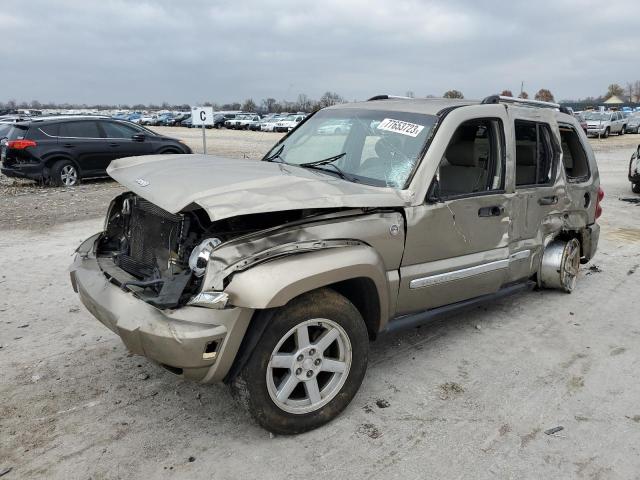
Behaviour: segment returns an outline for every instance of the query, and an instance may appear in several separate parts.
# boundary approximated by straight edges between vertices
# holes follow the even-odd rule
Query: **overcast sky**
[[[382,93],[401,94],[412,90],[416,96],[439,95],[451,88],[462,90],[467,98],[480,98],[506,88],[518,93],[522,79],[530,95],[542,87],[551,89],[557,100],[603,94],[610,83],[640,80],[640,1],[541,0],[519,1],[303,0],[182,1],[160,0],[33,0],[2,2],[0,13],[0,100],[73,102],[78,103],[174,103],[225,102],[267,98],[294,100],[300,92],[316,98],[329,89],[351,100]]]

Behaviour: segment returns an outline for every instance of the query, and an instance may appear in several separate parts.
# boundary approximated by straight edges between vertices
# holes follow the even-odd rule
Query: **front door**
[[[509,265],[510,196],[505,193],[505,136],[502,118],[480,118],[467,121],[458,126],[440,163],[426,202],[419,206],[407,208],[407,232],[405,252],[400,271],[401,280],[397,309],[399,315],[436,307],[495,292],[507,281]]]
[[[104,132],[104,135],[107,139],[107,144],[111,154],[109,161],[125,157],[152,154],[152,145],[145,136],[146,134],[145,130],[120,122],[110,121],[101,121],[100,125]],[[106,169],[108,163],[103,167]]]

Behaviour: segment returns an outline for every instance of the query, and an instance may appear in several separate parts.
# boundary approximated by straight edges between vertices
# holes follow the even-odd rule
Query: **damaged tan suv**
[[[537,285],[572,292],[580,265],[594,256],[598,241],[601,192],[595,157],[578,122],[557,105],[493,96],[481,102],[437,99],[406,99],[380,96],[364,102],[334,106],[317,112],[280,140],[260,162],[199,155],[137,157],[114,161],[107,172],[130,191],[112,200],[103,230],[80,245],[70,273],[73,286],[89,312],[121,338],[131,352],[150,358],[172,372],[202,382],[227,382],[261,425],[274,432],[289,434],[309,430],[330,421],[349,404],[362,382],[367,365],[369,341],[384,332],[412,326]]]

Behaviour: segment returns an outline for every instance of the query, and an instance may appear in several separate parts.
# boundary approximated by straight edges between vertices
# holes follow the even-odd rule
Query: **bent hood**
[[[195,154],[191,155],[158,155],[123,158],[113,161],[107,169],[108,174],[119,183],[133,192],[169,212],[176,213],[195,202],[205,210],[212,221],[247,214],[285,210],[346,207],[351,208],[409,206],[413,196],[411,192],[352,183],[315,170],[276,163],[242,159],[231,159]]]

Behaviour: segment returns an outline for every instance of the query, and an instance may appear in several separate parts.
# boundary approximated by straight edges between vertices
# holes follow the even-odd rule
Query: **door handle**
[[[558,197],[556,196],[548,196],[546,197],[542,197],[538,199],[538,204],[541,205],[554,205],[558,203]]]
[[[73,144],[67,143],[63,145],[64,147],[69,148],[75,147],[75,145]]]
[[[478,210],[478,216],[481,217],[497,217],[502,215],[504,211],[504,207],[500,206],[491,206],[487,207],[483,207]]]
[[[110,146],[113,147],[118,147],[121,146],[117,143],[110,143]]]

